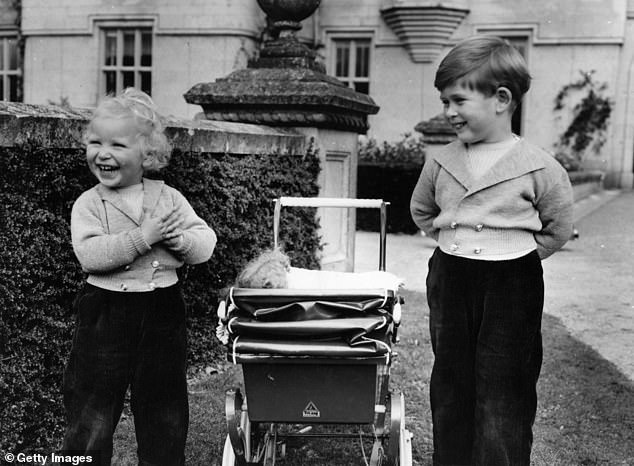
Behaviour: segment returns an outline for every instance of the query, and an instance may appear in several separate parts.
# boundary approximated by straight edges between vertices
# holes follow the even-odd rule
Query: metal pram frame
[[[274,465],[279,451],[284,456],[288,439],[319,437],[354,438],[371,439],[373,444],[368,464],[410,466],[412,462],[411,434],[405,427],[404,396],[389,389],[390,368],[392,360],[392,344],[396,343],[402,300],[397,290],[381,289],[309,289],[256,289],[232,288],[227,299],[230,311],[220,317],[229,329],[228,359],[242,367],[245,394],[238,388],[227,389],[225,405],[228,432],[223,453],[223,466]],[[386,201],[370,199],[312,198],[282,197],[276,200],[274,215],[274,246],[278,243],[279,223],[282,206],[313,207],[377,208],[381,210],[380,219],[379,270],[386,270]],[[314,424],[329,425],[344,424],[360,426],[358,433],[312,433]],[[371,433],[361,433],[361,426],[371,426]]]

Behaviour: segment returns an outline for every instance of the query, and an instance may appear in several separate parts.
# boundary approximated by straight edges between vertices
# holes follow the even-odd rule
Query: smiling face
[[[120,117],[98,116],[92,120],[87,133],[87,140],[86,155],[89,168],[101,184],[114,189],[133,185],[141,182],[144,170],[145,157],[141,149],[138,130],[133,117]]]
[[[511,135],[510,116],[510,92],[505,88],[501,88],[490,97],[469,85],[464,79],[459,80],[443,89],[440,96],[444,109],[445,117],[452,126],[459,140],[466,144],[481,142],[489,143],[503,141]]]

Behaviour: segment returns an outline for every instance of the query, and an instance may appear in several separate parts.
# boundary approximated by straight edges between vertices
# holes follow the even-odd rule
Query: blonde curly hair
[[[172,148],[164,133],[164,128],[161,117],[156,110],[156,106],[150,96],[142,91],[132,87],[124,89],[118,96],[106,96],[98,105],[95,110],[84,134],[84,143],[87,143],[87,136],[91,129],[92,122],[98,117],[123,118],[133,117],[139,132],[141,152],[149,158],[149,162],[145,166],[146,170],[157,171],[169,164]]]

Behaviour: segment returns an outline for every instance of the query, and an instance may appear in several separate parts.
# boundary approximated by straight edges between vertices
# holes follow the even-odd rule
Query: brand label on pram
[[[304,409],[303,412],[303,417],[317,418],[320,417],[320,412],[316,406],[311,400]]]

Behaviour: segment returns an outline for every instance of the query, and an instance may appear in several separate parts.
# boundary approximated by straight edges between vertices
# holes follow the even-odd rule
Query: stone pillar
[[[426,151],[426,156],[431,157],[435,155],[440,149],[457,138],[455,132],[442,113],[428,120],[422,121],[415,125],[414,129],[423,135],[423,142],[425,143]]]
[[[196,84],[184,96],[187,103],[200,105],[207,119],[290,127],[313,139],[321,158],[320,197],[356,197],[357,151],[358,134],[363,134],[368,130],[367,116],[378,112],[378,107],[369,96],[357,92],[325,73],[324,67],[315,61],[315,53],[297,39],[296,33],[301,27],[300,21],[312,15],[321,0],[257,0],[267,15],[272,29],[272,39],[265,42],[258,58],[245,69],[238,70],[214,82]],[[318,209],[324,245],[322,264],[323,269],[351,271],[354,266],[354,247],[355,213],[353,209]]]

